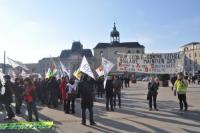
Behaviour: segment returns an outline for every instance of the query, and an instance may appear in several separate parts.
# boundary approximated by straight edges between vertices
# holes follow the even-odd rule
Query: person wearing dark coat
[[[106,108],[109,112],[109,105],[110,103],[111,111],[115,110],[113,108],[113,98],[114,94],[113,87],[113,82],[111,78],[109,77],[106,83],[105,89],[106,93]]]
[[[118,78],[120,77],[114,76],[113,84],[114,94],[114,109],[116,106],[116,100],[118,97],[118,105],[120,109],[121,107],[121,88],[122,84],[121,86],[121,80]]]
[[[153,98],[154,108],[157,112],[158,111],[157,106],[157,97],[158,93],[159,85],[158,79],[156,79],[153,77],[151,77],[151,79],[149,83],[148,84],[148,89],[147,100],[149,100],[149,110],[152,111],[152,100]]]
[[[51,77],[51,78],[48,83],[47,85],[48,93],[48,106],[49,108],[52,104],[53,105],[55,109],[58,105],[58,101],[59,89],[59,85],[55,77]]]
[[[87,76],[89,75],[84,75],[83,79],[78,85],[78,92],[80,95],[81,100],[82,116],[82,124],[85,125],[86,125],[86,109],[90,110],[89,111],[90,119],[90,125],[95,125],[96,123],[94,122],[93,115],[93,108],[94,94],[94,90],[92,82],[91,82],[89,77]]]
[[[103,77],[99,77],[99,79],[97,81],[97,85],[98,89],[97,90],[97,96],[103,98],[103,94],[104,90],[103,83],[104,82]]]
[[[5,75],[4,77],[5,83],[4,88],[5,86],[5,92],[2,97],[3,105],[4,103],[7,114],[7,118],[3,119],[6,120],[11,120],[14,116],[15,118],[15,115],[11,107],[12,99],[13,90],[12,89],[13,86],[10,80],[10,76],[9,75]]]
[[[21,83],[20,85],[20,80],[21,79],[17,78],[16,77],[13,90],[15,95],[15,104],[16,102],[15,108],[16,114],[21,114],[21,110],[20,112],[21,108],[23,99],[23,94],[22,96],[24,89],[22,85]]]
[[[174,73],[174,75],[171,79],[172,88],[171,88],[173,92],[174,85],[177,79],[177,77]]]

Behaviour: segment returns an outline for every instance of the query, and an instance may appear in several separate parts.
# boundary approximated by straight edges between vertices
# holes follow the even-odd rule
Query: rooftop
[[[95,47],[94,49],[104,48],[113,47],[120,47],[135,48],[145,48],[145,47],[137,42],[115,42],[113,43],[98,43]]]

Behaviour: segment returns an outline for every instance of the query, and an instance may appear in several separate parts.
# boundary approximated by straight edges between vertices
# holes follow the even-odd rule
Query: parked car
[[[145,77],[141,80],[144,81],[149,81],[149,77]]]
[[[136,80],[138,81],[142,81],[143,78],[141,77],[137,77]]]

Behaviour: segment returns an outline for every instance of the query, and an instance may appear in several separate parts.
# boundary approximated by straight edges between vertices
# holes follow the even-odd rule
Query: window
[[[130,49],[129,51],[128,49],[128,53],[131,53]]]
[[[190,59],[191,58],[191,54],[189,54]]]
[[[103,56],[103,51],[100,51],[100,56]]]
[[[136,53],[140,53],[139,49],[138,51],[137,49]]]
[[[197,57],[196,51],[194,56]]]

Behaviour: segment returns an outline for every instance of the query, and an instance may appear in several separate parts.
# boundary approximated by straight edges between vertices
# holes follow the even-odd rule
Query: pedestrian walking
[[[10,80],[10,76],[9,75],[5,75],[4,78],[5,82],[4,89],[5,87],[5,92],[2,96],[2,102],[5,106],[5,107],[7,114],[7,118],[3,119],[6,120],[10,120],[15,117],[15,115],[11,107],[11,103],[13,102],[12,98],[13,99],[12,97],[13,93],[13,85]]]
[[[188,106],[186,96],[188,86],[188,82],[184,79],[184,76],[182,72],[179,72],[177,78],[178,78],[175,83],[175,91],[178,95],[179,103],[180,107],[180,111],[184,110],[183,109],[183,105],[184,103],[185,111],[189,110],[188,109]]]
[[[25,92],[24,93],[24,100],[26,101],[28,113],[28,121],[32,121],[32,111],[34,114],[37,122],[38,120],[39,122],[38,112],[36,106],[36,91],[35,93],[36,89],[35,86],[30,78],[26,78],[24,81]]]
[[[148,89],[147,100],[149,100],[149,110],[152,111],[152,100],[153,102],[154,108],[157,112],[158,111],[157,106],[157,98],[159,86],[159,84],[158,80],[153,77],[151,77],[151,79],[149,83],[148,84]]]
[[[93,114],[93,109],[94,93],[93,82],[92,82],[90,77],[87,75],[82,75],[84,76],[82,81],[80,83],[79,81],[78,88],[78,92],[80,95],[81,101],[82,117],[82,124],[85,125],[86,125],[86,109],[90,110],[89,111],[90,121],[90,125],[96,125],[95,121],[94,123]]]
[[[21,108],[23,99],[23,95],[22,95],[24,91],[23,84],[23,80],[22,82],[23,78],[22,80],[20,78],[16,78],[15,81],[13,89],[15,96],[15,104],[16,102],[15,107],[16,114],[21,114]]]
[[[113,84],[114,92],[114,109],[116,106],[116,101],[118,97],[118,105],[120,109],[121,107],[121,88],[122,84],[120,79],[118,78],[120,77],[114,76]]]
[[[111,111],[114,111],[113,106],[113,98],[114,94],[113,87],[113,82],[111,78],[112,77],[108,77],[108,79],[106,83],[105,89],[106,93],[106,108],[108,112],[111,108]],[[109,106],[110,104],[110,108]]]

